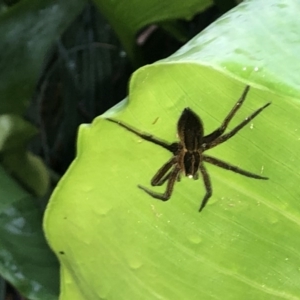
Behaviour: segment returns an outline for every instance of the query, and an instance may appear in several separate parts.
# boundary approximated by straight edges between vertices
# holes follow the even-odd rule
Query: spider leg
[[[151,142],[164,148],[173,153],[175,153],[177,152],[179,147],[178,143],[174,143],[170,144],[163,140],[153,137],[152,135],[143,133],[120,121],[109,118],[107,118],[105,119],[109,121],[115,123],[129,131],[135,134],[141,138],[147,141]]]
[[[173,191],[174,185],[180,172],[180,169],[177,165],[170,173],[170,175],[168,175],[168,182],[166,190],[163,194],[151,191],[151,190],[147,188],[140,185],[138,185],[139,188],[143,190],[147,193],[154,198],[164,201],[168,201],[171,196]]]
[[[251,178],[267,180],[269,178],[261,176],[247,171],[239,168],[228,163],[213,157],[209,156],[203,155],[203,159],[204,161],[212,164],[221,168],[232,171]]]
[[[154,185],[152,184],[154,186],[160,186],[164,184],[169,178],[172,173],[172,171],[171,171],[165,175],[158,183]],[[180,182],[181,181],[181,177],[179,172],[177,179],[177,182]]]
[[[246,86],[241,96],[232,109],[226,117],[222,123],[221,126],[211,133],[203,138],[203,142],[206,144],[211,142],[220,136],[224,133],[229,123],[235,114],[239,109],[242,105],[249,91],[250,87],[251,86]]]
[[[244,127],[253,119],[267,107],[272,103],[269,103],[271,102],[265,104],[265,105],[258,109],[249,116],[244,119],[244,121],[243,121],[228,133],[221,136],[210,142],[205,145],[204,150],[207,150],[212,148],[226,141],[232,137],[239,131]]]
[[[199,209],[199,213],[200,212],[203,210],[207,203],[209,199],[212,195],[212,187],[209,175],[204,165],[202,164],[200,164],[199,168],[202,175],[202,176],[206,191],[206,193],[202,201],[201,205]]]
[[[172,157],[169,161],[162,166],[156,173],[151,180],[151,185],[154,186],[160,186],[164,184],[166,180],[168,180],[172,172],[171,170],[169,173],[169,171],[176,161],[176,157]]]
[[[159,182],[154,185],[152,184],[154,186],[160,186],[164,184],[169,178],[172,173],[172,171],[171,171],[165,175]]]

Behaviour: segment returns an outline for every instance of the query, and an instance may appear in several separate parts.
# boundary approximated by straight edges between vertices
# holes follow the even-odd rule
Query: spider
[[[219,167],[251,178],[267,180],[268,178],[247,171],[216,158],[208,155],[204,155],[204,152],[217,146],[223,143],[231,138],[267,107],[272,103],[269,102],[255,111],[249,116],[245,118],[242,122],[226,134],[224,133],[229,123],[242,105],[249,91],[250,87],[246,86],[241,96],[222,123],[221,126],[209,134],[204,136],[204,128],[201,120],[199,116],[189,108],[184,109],[177,123],[177,129],[179,141],[171,143],[166,142],[149,134],[143,133],[117,120],[107,118],[108,121],[115,123],[145,140],[160,146],[171,152],[174,155],[156,172],[151,181],[151,186],[162,186],[167,180],[167,186],[164,193],[155,192],[143,186],[139,185],[137,186],[154,198],[164,201],[169,200],[172,194],[175,182],[180,180],[180,174],[182,173],[186,176],[194,180],[198,179],[200,170],[206,191],[198,212],[203,210],[212,194],[212,187],[210,177],[203,162],[209,163]]]

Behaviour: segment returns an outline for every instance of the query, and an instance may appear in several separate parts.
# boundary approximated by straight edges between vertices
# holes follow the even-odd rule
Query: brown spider
[[[222,123],[221,126],[208,135],[204,136],[204,130],[202,122],[198,115],[189,108],[184,109],[177,123],[177,129],[180,142],[168,143],[149,134],[142,133],[123,123],[113,119],[107,118],[107,120],[115,123],[121,126],[145,140],[158,145],[170,151],[173,155],[156,173],[151,181],[151,186],[161,186],[168,180],[166,191],[163,194],[152,191],[140,185],[137,186],[153,197],[163,201],[167,201],[171,197],[175,182],[180,179],[180,172],[189,178],[198,179],[199,175],[197,171],[201,172],[206,191],[200,207],[199,212],[204,208],[212,194],[212,188],[209,175],[203,163],[203,161],[248,177],[267,180],[268,178],[246,171],[216,158],[203,154],[203,152],[223,143],[232,137],[260,113],[272,103],[268,103],[255,111],[227,134],[223,134],[232,118],[241,106],[245,99],[250,87],[247,85],[240,98]]]

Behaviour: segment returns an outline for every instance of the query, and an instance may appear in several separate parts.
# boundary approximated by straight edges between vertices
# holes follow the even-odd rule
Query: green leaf
[[[43,195],[48,187],[48,173],[42,161],[37,157],[27,152],[25,143],[36,133],[36,129],[17,115],[25,111],[35,88],[47,53],[51,47],[82,9],[86,1],[82,0],[47,0],[43,1],[35,0],[24,0],[2,12],[0,16],[0,72],[1,76],[0,87],[0,139],[1,163],[5,166],[12,176],[37,195]],[[34,198],[22,190],[0,167],[0,185],[1,189],[0,210],[0,274],[14,285],[29,299],[57,299],[58,289],[58,267],[57,262],[45,241],[41,227],[42,212],[38,210],[39,204],[34,202]]]
[[[41,158],[27,151],[23,148],[20,148],[19,150],[7,153],[2,156],[2,164],[11,175],[17,179],[20,184],[35,195],[39,197],[43,196],[48,192],[50,180],[48,171]]]
[[[0,277],[0,300],[5,300],[6,288],[5,290],[6,284],[3,278]]]
[[[57,299],[58,289],[57,283],[58,273],[58,267],[57,262],[47,245],[41,227],[42,215],[34,198],[29,194],[23,190],[8,176],[1,166],[0,169],[0,187],[1,191],[0,212],[0,271],[2,276],[16,287],[26,298],[40,300],[38,299],[52,300]]]
[[[49,176],[46,167],[41,159],[27,151],[27,144],[30,140],[37,132],[36,128],[34,127],[28,122],[16,115],[0,115],[0,146],[1,160],[4,167],[10,172],[13,177],[18,179],[20,183],[36,195],[41,196],[45,195],[49,187]]]
[[[119,1],[93,0],[101,12],[107,19],[118,35],[129,57],[138,64],[141,63],[142,58],[141,58],[136,44],[135,37],[138,31],[148,25],[163,23],[164,27],[169,29],[167,30],[171,32],[171,22],[167,28],[166,21],[173,21],[179,19],[185,19],[189,20],[198,12],[200,12],[212,5],[212,0],[191,0],[183,2],[179,0],[170,0],[166,1],[154,0],[145,0],[141,1],[137,0],[125,1]],[[174,26],[174,30],[176,33],[176,29]]]
[[[299,239],[300,209],[298,182],[300,159],[298,150],[300,137],[299,119],[300,107],[297,99],[300,89],[296,70],[300,69],[300,42],[296,34],[300,29],[298,13],[300,6],[297,0],[245,1],[221,18],[168,59],[140,69],[132,76],[128,101],[122,103],[94,121],[92,125],[82,125],[79,132],[78,156],[53,194],[44,222],[47,238],[62,263],[61,300],[108,299],[299,299],[300,291],[299,283],[300,245]],[[115,124],[106,121],[104,117],[113,117],[170,142],[176,141],[176,122],[183,108],[190,107],[200,115],[205,127],[206,134],[217,128],[240,96],[246,84],[253,86],[245,102],[229,126],[230,130],[256,109],[272,100],[272,104],[231,140],[209,151],[209,154],[247,170],[270,177],[268,181],[256,180],[206,164],[213,184],[213,195],[202,213],[197,212],[205,192],[201,177],[197,182],[184,177],[176,185],[171,199],[166,202],[158,201],[137,188],[137,184],[150,187],[150,178],[171,156],[167,151],[138,137]],[[156,191],[164,191],[165,187],[151,187]]]
[[[0,66],[0,73],[1,77],[0,86],[0,93],[1,97],[0,108],[0,113],[23,113],[27,106],[31,98],[39,76],[45,57],[51,46],[61,35],[70,23],[82,9],[86,2],[83,0],[67,0],[63,1],[53,0],[25,0],[15,5],[6,12],[0,15],[0,51],[1,55]]]
[[[37,134],[37,129],[28,122],[21,118],[20,116],[11,114],[2,114],[0,117],[0,133],[1,131],[0,140],[0,150],[3,154],[3,152],[9,152],[13,151],[24,145],[35,135]]]

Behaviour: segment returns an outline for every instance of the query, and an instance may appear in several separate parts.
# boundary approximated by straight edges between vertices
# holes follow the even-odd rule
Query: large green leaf
[[[204,191],[202,180],[195,181],[184,178],[176,184],[174,194],[167,203],[155,200],[136,187],[138,183],[150,187],[149,181],[159,167],[170,158],[170,152],[143,140],[100,116],[90,125],[81,125],[78,142],[78,156],[52,196],[44,222],[47,238],[62,263],[61,300],[74,299],[293,299],[300,299],[299,272],[300,258],[299,251],[300,209],[298,184],[300,159],[298,154],[300,105],[296,97],[300,91],[295,71],[300,69],[300,39],[296,33],[300,31],[299,4],[297,0],[256,0],[243,3],[223,17],[167,60],[142,68],[135,73],[130,84],[129,101],[124,102],[103,116],[116,118],[171,142],[176,140],[176,122],[183,108],[190,107],[201,115],[207,134],[218,126],[240,96],[246,84],[252,86],[246,101],[230,125],[231,129],[253,111],[267,102],[273,101],[269,107],[231,140],[211,150],[210,154],[250,171],[268,176],[268,181],[255,180],[209,165],[207,167],[212,181],[214,193],[206,208],[199,215],[198,210]],[[165,187],[154,187],[155,191],[163,191]]]

